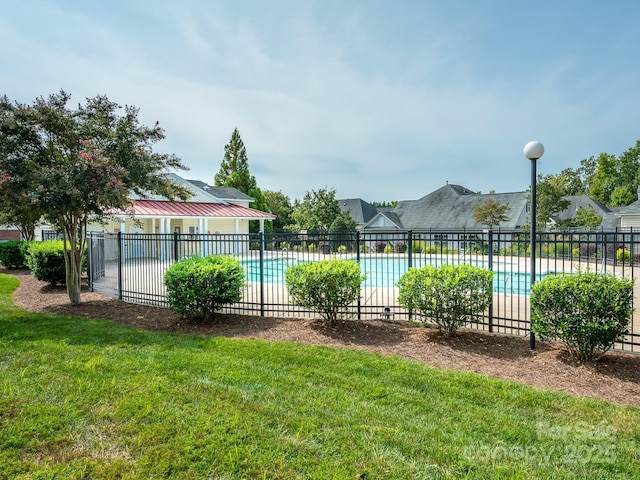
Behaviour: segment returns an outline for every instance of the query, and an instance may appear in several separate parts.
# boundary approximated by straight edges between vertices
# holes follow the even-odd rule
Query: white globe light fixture
[[[525,157],[531,160],[531,210],[530,233],[530,294],[536,279],[536,258],[535,254],[536,240],[536,185],[537,181],[536,162],[544,153],[544,146],[539,141],[530,141],[525,146],[523,152]],[[535,349],[535,335],[532,328],[530,331],[530,348]],[[532,326],[533,320],[531,315],[532,311],[530,307],[530,321]]]
[[[531,141],[525,145],[524,150],[524,156],[530,160],[536,160],[542,157],[544,153],[544,146],[540,142],[536,141]]]

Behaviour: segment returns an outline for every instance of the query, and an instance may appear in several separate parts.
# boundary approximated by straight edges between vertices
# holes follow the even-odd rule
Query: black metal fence
[[[284,272],[290,265],[330,258],[343,258],[358,261],[367,278],[363,283],[361,300],[350,308],[355,317],[365,319],[410,319],[410,313],[399,306],[397,281],[409,268],[431,265],[466,263],[495,271],[493,303],[481,320],[469,327],[500,333],[525,336],[530,332],[529,294],[530,290],[530,239],[527,231],[476,231],[418,230],[412,231],[381,231],[347,234],[291,234],[277,233],[226,235],[90,233],[89,238],[89,282],[92,290],[129,302],[165,306],[164,272],[178,259],[196,255],[228,254],[236,256],[245,267],[247,281],[242,300],[225,308],[223,312],[266,316],[313,317],[313,313],[289,301],[284,281]],[[542,232],[536,235],[536,278],[579,271],[604,272],[635,279],[636,266],[640,264],[640,231],[618,229],[614,231],[564,231]],[[628,351],[640,351],[640,313],[634,317],[630,334],[616,348]]]

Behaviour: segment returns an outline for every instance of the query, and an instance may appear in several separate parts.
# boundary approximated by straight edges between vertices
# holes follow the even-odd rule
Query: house
[[[608,207],[596,201],[585,195],[577,195],[575,196],[568,196],[562,197],[570,202],[569,206],[563,211],[552,217],[551,222],[555,224],[568,220],[572,220],[576,218],[577,213],[580,209],[591,210],[597,215],[603,219],[603,222],[607,217],[610,220],[614,218],[610,215],[613,211],[611,207]],[[604,222],[600,225],[604,226]]]
[[[366,224],[375,216],[378,214],[378,209],[365,201],[361,199],[343,199],[341,200],[337,200],[341,211],[346,211],[357,224],[356,228],[361,229]]]
[[[448,184],[417,200],[399,202],[396,208],[390,211],[381,211],[362,227],[362,231],[371,234],[368,238],[369,243],[374,244],[376,231],[437,230],[473,231],[484,230],[486,226],[477,222],[473,217],[475,208],[487,201],[491,200],[510,208],[504,213],[507,219],[499,224],[496,228],[507,230],[518,230],[529,223],[529,209],[528,192],[478,194],[464,186]],[[593,209],[602,219],[601,227],[610,229],[621,226],[640,226],[640,201],[618,211],[611,207],[607,207],[584,195],[564,197],[571,202],[566,209],[548,220],[550,225],[565,220],[574,219],[579,208]],[[444,231],[433,236],[444,245],[451,241],[450,236]],[[403,241],[403,237],[399,236],[397,241]],[[465,240],[473,241],[473,237]]]
[[[163,197],[154,195],[148,197],[132,196],[133,204],[131,212],[116,212],[103,224],[94,223],[89,226],[88,231],[103,231],[109,233],[164,233],[209,234],[249,234],[249,220],[256,220],[260,221],[260,230],[263,231],[265,221],[273,220],[275,215],[250,208],[249,205],[253,198],[233,188],[213,187],[196,180],[187,180],[175,174],[168,174],[169,179],[188,188],[194,195],[185,202],[179,201],[170,201]],[[42,231],[50,230],[52,226],[43,226]]]
[[[508,220],[501,223],[498,227],[511,229],[519,228],[527,222],[528,212],[527,192],[522,192],[495,194],[479,194],[459,185],[447,184],[437,190],[417,200],[409,201],[401,201],[393,211],[380,212],[365,225],[363,230],[368,231],[377,229],[382,230],[396,229],[400,230],[429,229],[481,230],[486,227],[473,219],[474,208],[489,200],[506,205],[510,208],[506,213]]]

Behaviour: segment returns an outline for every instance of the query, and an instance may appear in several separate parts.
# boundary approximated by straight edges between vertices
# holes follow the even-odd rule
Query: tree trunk
[[[80,303],[81,283],[82,261],[84,246],[84,241],[82,235],[84,235],[83,222],[79,219],[73,218],[61,225],[63,234],[65,263],[66,271],[66,286],[68,295],[71,303],[76,304]]]

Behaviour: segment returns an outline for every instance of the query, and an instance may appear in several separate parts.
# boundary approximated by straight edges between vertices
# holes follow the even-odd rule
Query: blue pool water
[[[361,259],[361,268],[367,275],[364,285],[370,287],[394,287],[400,278],[407,270],[407,261],[400,259]],[[494,270],[493,289],[494,293],[503,293],[519,295],[529,295],[530,272]],[[293,258],[266,258],[264,262],[264,282],[274,284],[285,284],[284,272],[288,267],[302,262]],[[243,260],[243,265],[247,274],[247,279],[252,282],[260,282],[260,260]],[[536,282],[551,274],[546,272],[536,275]],[[423,262],[414,266],[418,267],[425,266]]]

